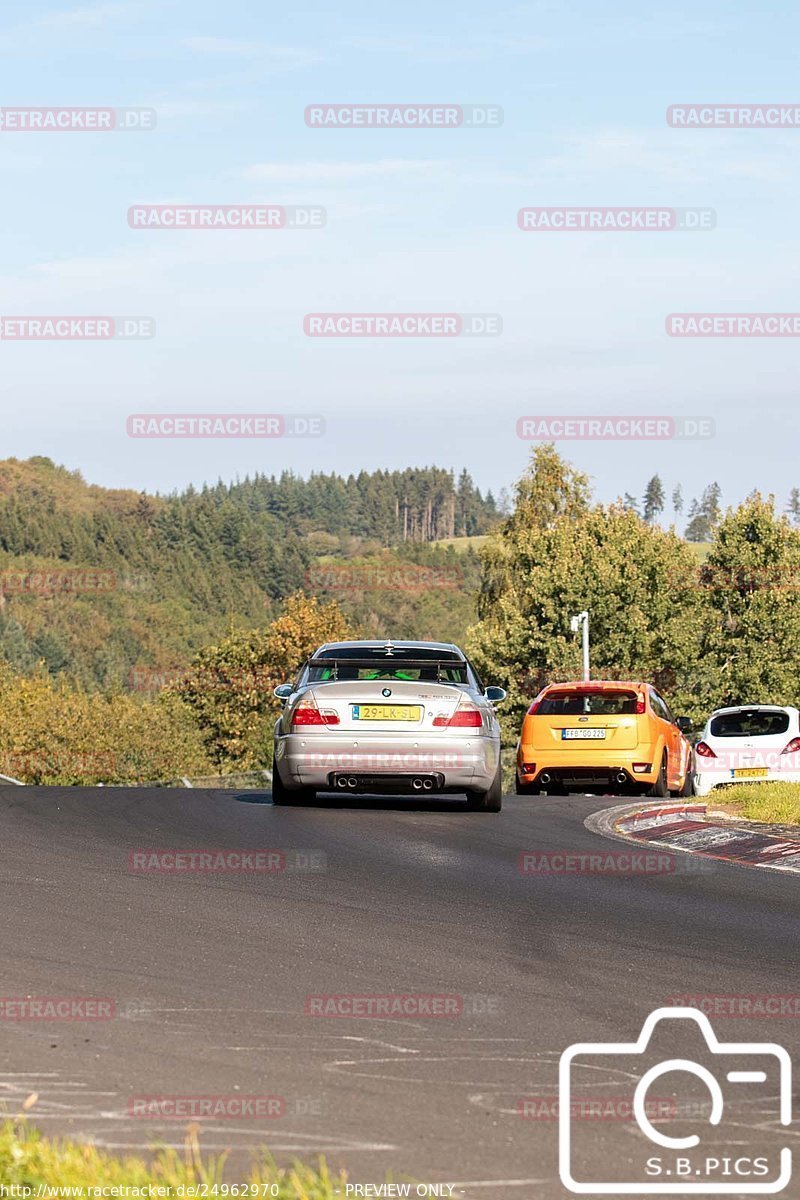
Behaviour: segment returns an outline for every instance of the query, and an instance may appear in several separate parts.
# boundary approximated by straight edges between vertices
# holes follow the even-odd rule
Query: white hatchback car
[[[694,788],[696,796],[706,796],[717,786],[739,782],[770,781],[800,782],[800,711],[796,707],[757,704],[723,708],[712,713],[695,748]]]

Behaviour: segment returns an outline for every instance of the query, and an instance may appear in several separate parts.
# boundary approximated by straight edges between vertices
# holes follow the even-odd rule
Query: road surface
[[[676,995],[788,995],[797,992],[800,895],[796,878],[714,862],[701,872],[642,874],[523,874],[519,853],[623,851],[583,827],[588,814],[621,802],[613,797],[507,798],[502,815],[469,814],[459,801],[335,799],[309,807],[273,808],[268,793],[147,789],[0,789],[0,967],[3,997],[109,997],[116,1016],[102,1021],[0,1020],[0,1094],[9,1113],[32,1091],[40,1094],[32,1115],[42,1129],[119,1148],[180,1141],[185,1122],[134,1116],[136,1097],[277,1097],[271,1120],[232,1116],[202,1122],[206,1150],[234,1147],[234,1166],[255,1146],[267,1144],[280,1159],[322,1153],[361,1183],[404,1177],[457,1184],[453,1195],[559,1197],[556,1122],[525,1101],[556,1098],[558,1056],[573,1041],[632,1041],[649,1013]],[[252,873],[138,873],[130,869],[130,853],[152,848],[274,850],[297,869]],[[454,1015],[443,1017],[317,1017],[307,1014],[308,996],[443,996]],[[714,1023],[726,1040],[776,1041],[796,1052],[799,1020],[725,1019]],[[749,1145],[754,1123],[776,1136],[765,1109],[738,1104],[726,1137]],[[603,1158],[625,1159],[633,1136],[629,1123],[610,1118],[601,1125]],[[595,1147],[581,1166],[602,1171]]]

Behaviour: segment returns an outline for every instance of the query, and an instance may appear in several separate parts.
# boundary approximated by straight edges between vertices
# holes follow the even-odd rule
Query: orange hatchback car
[[[643,682],[591,681],[547,685],[535,699],[525,716],[517,751],[517,794],[564,794],[568,792],[600,790],[662,797],[691,795],[693,750],[685,734],[693,727],[689,717],[675,718],[664,699],[652,685]]]

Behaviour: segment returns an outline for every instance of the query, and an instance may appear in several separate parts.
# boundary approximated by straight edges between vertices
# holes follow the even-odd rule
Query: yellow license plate
[[[733,774],[734,778],[765,778],[768,774],[768,768],[745,768],[743,769],[734,769]]]
[[[353,705],[353,720],[390,721],[414,722],[420,720],[422,715],[422,706],[402,705]]]

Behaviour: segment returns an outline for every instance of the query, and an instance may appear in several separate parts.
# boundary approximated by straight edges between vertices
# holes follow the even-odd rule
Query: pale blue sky
[[[799,311],[797,208],[800,130],[682,131],[666,127],[666,106],[685,101],[800,102],[796,3],[681,2],[659,7],[619,0],[487,5],[468,0],[392,5],[145,2],[85,4],[4,0],[0,33],[3,105],[146,105],[158,110],[158,130],[140,134],[0,134],[2,314],[145,314],[156,318],[157,338],[128,344],[0,342],[3,455],[49,454],[101,484],[166,489],[254,471],[378,468],[430,463],[469,468],[480,485],[497,490],[520,474],[530,450],[514,434],[517,417],[531,413],[712,415],[718,424],[714,441],[685,444],[561,443],[562,452],[594,475],[602,498],[640,489],[654,469],[692,495],[716,477],[729,501],[756,487],[784,495],[799,482],[798,340],[678,340],[666,338],[663,319],[671,311]],[[319,412],[327,419],[328,436],[311,441],[130,441],[124,431],[128,412]],[[129,204],[167,202],[321,204],[328,210],[327,228],[316,232],[138,231],[126,225]],[[505,332],[494,339],[317,341],[302,334],[303,314],[321,311],[498,312]],[[563,205],[711,206],[719,223],[711,233],[525,234],[515,227],[520,206]],[[503,128],[488,130],[316,130],[303,124],[307,103],[388,102],[499,103],[506,113]]]

